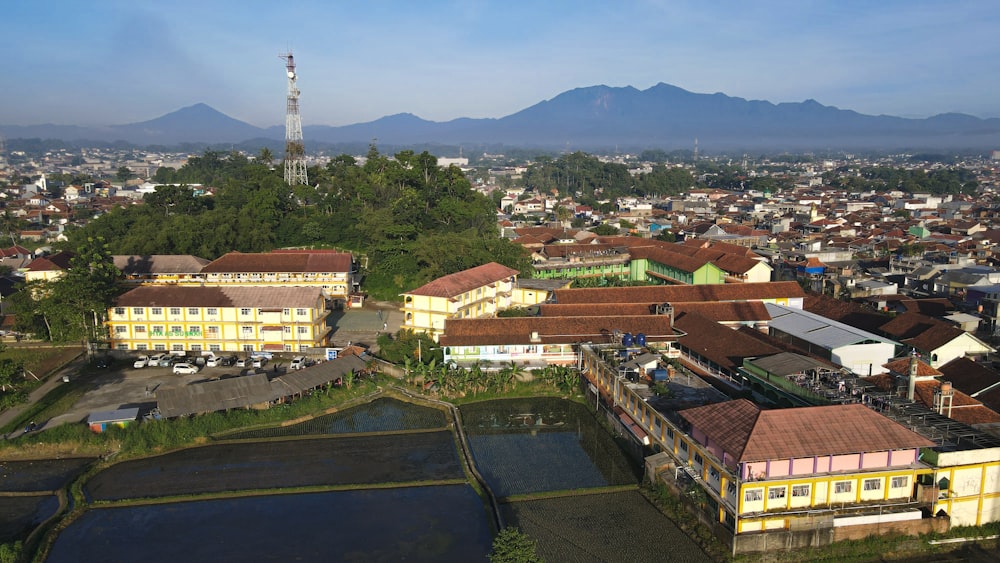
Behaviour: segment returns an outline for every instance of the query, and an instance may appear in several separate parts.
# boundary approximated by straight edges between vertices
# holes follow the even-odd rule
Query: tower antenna
[[[286,108],[286,141],[285,156],[284,179],[289,186],[300,185],[308,185],[303,141],[301,120],[299,112],[299,91],[296,84],[297,77],[293,55],[291,51],[284,54],[279,54],[279,58],[285,59],[288,82],[288,88]]]

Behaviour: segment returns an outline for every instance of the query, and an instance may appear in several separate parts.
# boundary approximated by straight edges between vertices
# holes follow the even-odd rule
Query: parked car
[[[169,354],[162,357],[157,364],[157,366],[162,367],[169,367],[175,364],[178,360],[178,358]]]
[[[292,359],[288,369],[295,370],[301,369],[305,367],[305,358],[301,356],[297,356]]]
[[[180,363],[174,364],[172,370],[174,374],[187,375],[194,374],[198,372],[198,368],[196,365],[184,362]]]
[[[221,365],[223,358],[217,356],[213,356],[206,359],[205,363],[206,367],[216,367]]]
[[[160,353],[149,356],[147,362],[146,367],[154,367],[158,366],[160,361],[167,355]]]
[[[241,368],[249,367],[249,363],[250,365],[252,361],[250,358],[238,358],[235,363],[235,366]]]
[[[133,367],[137,369],[141,368],[145,368],[148,364],[150,359],[149,356],[144,355],[139,357],[133,362]]]
[[[262,368],[267,364],[268,360],[266,357],[261,356],[257,356],[252,359],[252,367],[257,368]]]
[[[238,357],[233,355],[227,357],[223,357],[220,361],[220,366],[228,367],[233,366],[237,363]]]

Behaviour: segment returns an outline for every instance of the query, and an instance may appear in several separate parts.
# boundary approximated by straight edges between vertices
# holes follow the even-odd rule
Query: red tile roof
[[[262,253],[248,253],[230,252],[208,264],[202,269],[202,273],[232,273],[249,272],[272,273],[290,272],[299,273],[325,273],[348,272],[352,270],[352,255],[348,253],[308,252]]]
[[[538,333],[537,344],[564,344],[584,342],[605,343],[612,341],[615,331],[622,333],[644,334],[648,342],[661,342],[676,339],[677,335],[670,325],[669,318],[665,316],[647,315],[641,316],[530,317],[461,319],[449,319],[445,321],[445,333],[438,339],[442,346],[472,346],[530,344],[532,333]]]
[[[519,272],[495,262],[486,264],[442,277],[401,295],[418,295],[436,297],[452,298],[474,289],[490,285],[509,278],[515,277]]]
[[[768,356],[782,351],[768,344],[706,318],[696,313],[688,313],[676,318],[674,327],[685,333],[678,341],[681,346],[703,357],[728,370],[732,371],[741,366],[744,358]]]
[[[556,290],[554,294],[556,303],[568,304],[611,303],[661,303],[711,301],[745,301],[787,298],[805,298],[804,289],[795,281],[779,282],[697,285],[673,285],[606,288],[584,288]]]
[[[740,462],[750,462],[884,451],[934,446],[933,442],[908,429],[861,404],[853,404],[768,410],[760,410],[748,400],[741,399],[679,411],[681,416]]]
[[[275,308],[296,307],[313,308],[322,297],[320,288],[300,287],[216,287],[161,285],[151,285],[138,287],[120,296],[116,301],[116,307],[217,307],[221,308],[236,307],[266,307]]]
[[[29,263],[25,268],[29,271],[63,271],[68,269],[73,257],[75,256],[75,253],[68,251],[62,251],[52,255],[36,258]]]

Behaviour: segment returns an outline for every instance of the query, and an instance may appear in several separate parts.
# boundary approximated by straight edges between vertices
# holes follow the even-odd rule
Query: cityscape
[[[443,35],[388,63],[417,113],[399,107],[398,92],[331,94],[334,90],[384,84],[371,67],[334,87],[329,69],[370,61],[354,44],[348,64],[311,39],[267,52],[267,71],[240,84],[265,90],[236,100],[233,74],[203,70],[225,50],[235,73],[257,68],[258,44],[238,54],[236,34],[220,29],[219,51],[196,61],[181,38],[225,17],[219,7],[205,6],[194,23],[154,8],[94,7],[117,33],[121,68],[156,61],[166,79],[191,69],[190,93],[168,85],[138,101],[147,75],[93,103],[90,118],[61,93],[30,101],[19,84],[0,119],[0,497],[0,562],[104,560],[507,561],[995,561],[1000,545],[1000,122],[988,77],[957,78],[989,53],[958,54],[956,30],[975,36],[996,21],[975,1],[946,13],[930,5],[904,13],[863,6],[852,20],[839,6],[790,10],[782,24],[736,9],[762,36],[753,56],[802,46],[780,69],[792,76],[782,88],[762,66],[752,81],[738,56],[713,80],[671,58],[674,86],[649,74],[651,52],[673,52],[694,36],[664,16],[716,22],[718,9],[627,2],[616,12],[599,5],[539,7],[534,20],[519,6],[507,14],[489,2],[477,7],[363,8],[346,37],[380,24],[398,32],[418,21]],[[831,37],[881,30],[923,57],[937,79],[920,81],[911,61],[879,38],[857,38],[858,48],[884,54],[865,61]],[[474,85],[456,85],[436,67],[500,56],[489,96]],[[530,62],[539,40],[519,32],[520,45],[484,39],[515,17],[531,30],[551,30],[551,61]],[[599,31],[603,19],[608,37],[628,45],[595,50],[554,24]],[[52,66],[36,68],[38,83],[57,92],[65,56],[49,54]],[[710,32],[715,56],[739,51],[728,23]],[[342,9],[304,3],[279,14],[339,17]],[[566,83],[556,69],[586,84],[595,70],[632,87]],[[429,97],[420,73],[462,102]],[[546,77],[516,93],[520,67]],[[941,35],[938,50],[924,46],[913,25]],[[35,21],[35,8],[11,8],[13,22]],[[467,48],[438,66],[419,59]],[[590,59],[589,66],[558,52],[558,44]],[[454,16],[454,27],[430,22],[430,14]],[[469,67],[465,82],[482,81],[481,69]],[[245,14],[234,18],[274,39]],[[150,31],[148,45],[123,30]],[[827,54],[827,75],[811,69]],[[637,60],[611,64],[631,50]]]

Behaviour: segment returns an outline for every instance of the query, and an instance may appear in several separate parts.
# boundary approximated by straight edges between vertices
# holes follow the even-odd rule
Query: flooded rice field
[[[495,528],[488,505],[465,479],[460,451],[446,411],[391,399],[382,399],[286,428],[240,433],[239,438],[263,440],[215,443],[151,458],[119,463],[89,479],[84,489],[92,500],[118,500],[261,489],[269,493],[259,496],[92,508],[62,531],[52,545],[47,561],[113,560],[174,561],[265,560],[334,561],[486,561]],[[461,416],[476,468],[497,497],[638,483],[637,469],[585,406],[556,399],[523,399],[482,402],[461,407]],[[696,546],[635,490],[501,504],[504,525],[518,526],[538,541],[539,551],[551,561],[663,560],[663,545],[693,562],[703,556]],[[271,489],[304,486],[351,486],[360,490],[271,495]]]
[[[148,563],[243,561],[292,561],[397,562],[485,561],[493,537],[478,496],[468,485],[281,495],[90,510],[59,535],[46,560],[52,563],[75,563],[81,561],[141,561]]]
[[[461,408],[463,424],[477,468],[498,497],[541,492],[631,484],[638,483],[637,468],[622,453],[612,438],[584,406],[557,399],[546,398],[494,401],[466,405]]]

